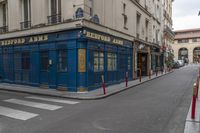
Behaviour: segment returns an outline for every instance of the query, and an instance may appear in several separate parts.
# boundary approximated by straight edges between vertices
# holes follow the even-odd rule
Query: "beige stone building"
[[[196,29],[190,29],[175,31],[175,40],[173,46],[172,44],[173,51],[174,49],[175,60],[182,59],[189,59],[190,64],[191,63],[195,63],[200,62],[200,29],[198,28]]]

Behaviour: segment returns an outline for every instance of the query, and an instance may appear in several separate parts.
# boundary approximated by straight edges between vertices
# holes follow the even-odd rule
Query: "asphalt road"
[[[55,101],[55,98],[51,97],[34,96],[29,94],[16,93],[0,91],[0,133],[183,133],[186,116],[189,108],[192,92],[192,86],[197,75],[197,67],[193,66],[188,66],[177,70],[170,74],[143,84],[102,100],[82,101],[63,99],[56,99],[64,101]],[[17,112],[18,114],[13,114],[13,112]],[[42,98],[49,98],[47,99],[40,99]],[[53,110],[48,110],[50,108]]]

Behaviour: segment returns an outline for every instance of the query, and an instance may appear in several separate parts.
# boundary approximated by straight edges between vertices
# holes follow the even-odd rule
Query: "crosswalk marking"
[[[7,102],[17,104],[26,106],[33,107],[41,109],[50,110],[56,110],[62,108],[62,106],[60,106],[48,104],[41,103],[28,101],[16,99],[10,99],[6,100],[3,101]]]
[[[70,104],[75,105],[73,104],[78,104],[79,102],[72,101],[66,100],[54,99],[50,98],[46,98],[34,96],[30,96],[25,98],[40,100],[47,101],[59,103]]]
[[[32,118],[38,116],[38,114],[31,113],[23,111],[13,109],[1,106],[0,107],[0,115],[5,116],[16,119],[21,120],[27,120]]]

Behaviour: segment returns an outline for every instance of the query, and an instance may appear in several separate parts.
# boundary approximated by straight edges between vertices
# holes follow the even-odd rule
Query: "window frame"
[[[67,72],[68,71],[67,66],[68,66],[67,61],[67,50],[65,49],[59,49],[57,52],[57,61],[58,59],[57,66],[57,71],[60,72]],[[64,63],[64,68],[63,66]]]
[[[107,55],[107,71],[117,71],[117,54],[116,53],[108,52]]]
[[[105,69],[104,65],[105,63],[105,58],[104,60],[105,54],[103,51],[94,51],[93,54],[93,61],[94,59],[93,66],[94,69],[92,70],[95,72],[103,72]],[[97,63],[95,66],[95,60],[97,61],[96,64]]]

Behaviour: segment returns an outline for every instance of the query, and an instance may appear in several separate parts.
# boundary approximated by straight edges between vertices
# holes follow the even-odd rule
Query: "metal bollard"
[[[156,68],[156,76],[158,76],[158,70]]]
[[[191,117],[193,119],[195,119],[196,109],[196,99],[197,91],[197,87],[196,82],[193,87],[193,91],[192,104]]]
[[[141,69],[139,69],[140,77],[140,83],[142,80],[142,76],[141,78],[142,74]]]
[[[149,71],[149,79],[151,79],[151,68]]]
[[[101,76],[102,80],[102,86],[104,95],[106,95],[106,90],[104,80],[104,76],[103,75]]]
[[[128,87],[128,72],[126,72],[125,79],[126,83],[126,87]]]

